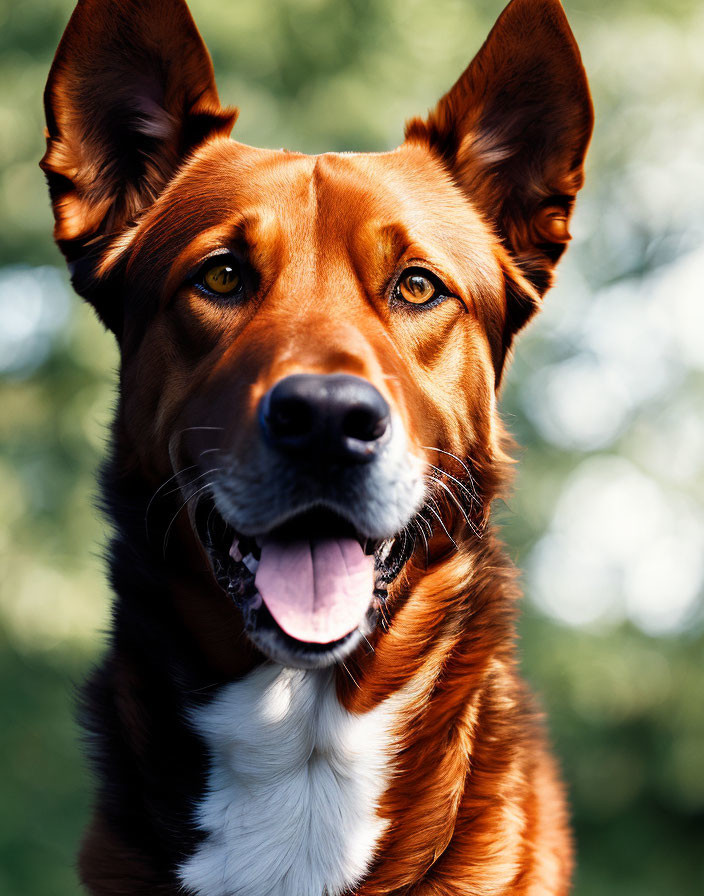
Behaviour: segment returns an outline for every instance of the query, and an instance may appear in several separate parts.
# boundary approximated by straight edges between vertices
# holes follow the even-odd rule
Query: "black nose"
[[[333,459],[347,463],[362,463],[372,461],[385,442],[390,431],[390,409],[385,399],[373,385],[360,377],[344,374],[325,375],[311,374],[295,374],[283,378],[270,389],[261,401],[259,411],[260,424],[268,444],[280,451],[312,460]]]

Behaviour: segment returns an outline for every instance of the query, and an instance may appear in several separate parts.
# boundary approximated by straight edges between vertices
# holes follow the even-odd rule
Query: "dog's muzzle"
[[[292,665],[323,666],[345,655],[384,618],[388,587],[409,557],[415,543],[406,528],[422,500],[422,478],[412,474],[403,432],[395,432],[388,402],[370,382],[352,375],[293,374],[279,381],[263,396],[257,413],[263,444],[258,461],[266,472],[240,469],[234,461],[224,476],[219,476],[211,495],[198,503],[195,524],[219,583],[238,603],[251,639],[272,658]]]

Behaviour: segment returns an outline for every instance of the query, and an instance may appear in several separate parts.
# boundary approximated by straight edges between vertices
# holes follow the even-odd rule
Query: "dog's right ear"
[[[40,164],[47,177],[55,220],[54,236],[71,267],[76,290],[91,301],[108,327],[119,332],[119,310],[98,297],[94,273],[108,239],[120,233],[155,199],[192,151],[212,135],[229,136],[238,111],[220,107],[210,57],[183,0],[79,0],[58,48],[45,90],[47,150]]]
[[[514,335],[540,307],[541,298],[552,282],[554,269],[570,238],[568,226],[576,195],[583,183],[585,157],[593,126],[593,110],[584,67],[560,0],[510,0],[482,47],[461,77],[424,120],[414,119],[407,124],[407,140],[425,143],[442,160],[453,179],[496,232],[510,255],[511,265],[505,268],[507,308],[503,339],[503,354],[497,366],[497,379]]]

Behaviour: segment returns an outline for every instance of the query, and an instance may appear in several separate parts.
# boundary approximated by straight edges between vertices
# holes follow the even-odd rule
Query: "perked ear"
[[[417,118],[407,123],[406,140],[425,142],[440,155],[460,187],[496,230],[520,270],[507,289],[509,309],[507,341],[528,319],[551,282],[553,269],[570,238],[568,225],[574,199],[583,182],[583,165],[593,126],[593,111],[587,81],[578,49],[559,0],[513,0],[503,12],[480,51],[451,90],[441,100],[425,122]]]
[[[45,91],[47,150],[40,164],[47,177],[55,218],[55,238],[71,266],[84,267],[103,245],[103,238],[117,234],[151,203],[193,150],[211,135],[229,135],[238,112],[220,106],[211,61],[184,0],[79,0],[57,51]],[[98,308],[107,324],[113,326],[102,309]]]

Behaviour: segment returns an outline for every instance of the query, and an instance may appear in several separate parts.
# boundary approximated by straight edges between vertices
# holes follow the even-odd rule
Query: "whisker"
[[[407,530],[407,527],[404,527],[402,531],[403,537],[404,538],[403,545],[403,553],[405,554],[409,534]]]
[[[457,462],[465,472],[472,492],[477,501],[481,502],[475,479],[471,469],[462,459],[450,451],[446,451],[442,448],[436,448],[431,445],[424,445],[423,447],[430,451],[437,451],[441,454],[445,454]],[[447,471],[443,471],[449,476],[450,475]]]
[[[415,520],[414,520],[416,527],[418,531],[421,536],[425,546],[426,558],[426,568],[429,563],[429,548],[427,539],[423,530],[419,523]]]
[[[166,558],[166,551],[170,532],[176,520],[182,511],[190,501],[203,491],[212,487],[213,482],[209,482],[199,488],[184,501],[173,516],[169,524],[165,533],[162,552],[164,559]]]
[[[482,538],[482,534],[468,515],[465,509],[454,493],[447,484],[438,479],[433,479],[440,487],[444,489],[456,505],[462,514],[465,520],[477,537],[481,539]]]
[[[419,447],[427,449],[425,451],[436,451],[441,454],[445,454],[455,460],[462,467],[469,478],[470,482],[474,482],[474,477],[472,472],[464,461],[455,454],[450,451],[446,451],[442,448],[437,448],[433,445],[422,445]]]
[[[412,543],[412,553],[415,549],[416,542],[416,538],[413,532],[415,525],[415,521],[411,520],[403,529],[404,539],[404,551],[407,543],[407,539],[410,539]]]
[[[199,465],[193,464],[176,472],[166,480],[159,486],[151,497],[145,511],[145,531],[148,538],[148,517],[152,504],[163,489],[171,482],[180,475],[184,474],[190,470],[194,469]]]
[[[442,475],[447,477],[459,486],[467,495],[470,501],[477,503],[479,502],[477,494],[472,492],[461,481],[445,470],[436,466],[428,461],[425,461],[427,465]]]
[[[443,521],[438,511],[432,507],[428,505],[428,510],[436,517],[445,533],[454,546],[457,551],[458,547],[456,543],[450,534]]]
[[[432,537],[433,532],[432,531],[432,526],[428,520],[424,517],[422,511],[419,511],[417,515],[418,519],[427,526],[427,533],[429,537]]]
[[[226,468],[220,465],[219,467],[212,468],[205,471],[192,478],[188,483],[189,487],[190,486],[194,485],[197,481],[214,472],[218,472]],[[172,489],[165,493],[162,497],[166,497],[169,495],[176,493],[182,489],[179,485],[178,487]]]
[[[204,431],[224,431],[224,427],[218,426],[204,426],[194,426],[188,427],[180,431],[179,435],[183,435],[185,433],[189,431],[195,431],[199,430]]]
[[[211,521],[216,508],[214,502],[213,504],[207,518],[206,523],[206,531],[211,542],[213,540],[212,536],[211,525]]]
[[[340,659],[337,663],[341,664],[343,668],[357,688],[360,689],[360,686],[346,665],[343,660]]]

